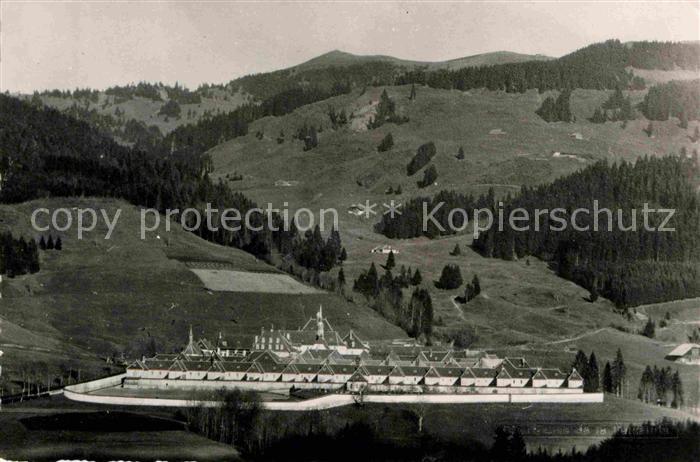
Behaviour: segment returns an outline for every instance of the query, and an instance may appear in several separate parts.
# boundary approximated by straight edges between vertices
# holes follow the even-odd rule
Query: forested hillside
[[[641,159],[633,166],[625,163],[614,165],[599,164],[548,185],[533,189],[525,187],[518,196],[504,202],[507,211],[522,207],[532,214],[536,208],[552,210],[558,207],[566,210],[564,215],[570,218],[573,210],[583,208],[590,210],[589,214],[579,213],[576,218],[579,229],[590,227],[590,231],[576,231],[569,225],[565,231],[551,231],[547,222],[540,231],[517,232],[507,225],[502,232],[493,229],[480,235],[473,245],[485,256],[509,259],[526,255],[535,255],[554,262],[558,274],[610,299],[620,306],[626,306],[700,296],[700,207],[693,183],[697,184],[699,171],[698,160],[669,157],[660,159]],[[651,209],[672,209],[676,212],[664,228],[674,228],[673,232],[656,231],[666,218],[668,213],[649,213],[647,218],[643,217],[644,203]],[[594,231],[594,200],[598,201],[600,209],[606,208],[612,211],[612,222],[604,212],[598,217],[599,232]],[[628,230],[634,223],[633,210],[636,210],[636,229]]]
[[[537,89],[541,92],[559,89],[611,89],[624,88],[639,89],[645,86],[643,79],[634,76],[628,67],[635,65],[659,69],[676,66],[685,69],[700,69],[700,44],[641,42],[623,44],[616,39],[605,42],[589,46],[556,60],[523,62],[463,68],[452,71],[444,69],[433,71],[420,67],[411,69],[384,61],[373,61],[342,67],[313,68],[308,70],[291,69],[245,77],[232,81],[227,85],[251,93],[262,100],[261,105],[247,105],[229,113],[217,115],[179,128],[166,138],[164,146],[196,146],[196,150],[207,149],[229,139],[246,133],[247,124],[266,115],[283,115],[303,105],[350,92],[352,88],[367,86],[400,85],[411,83],[423,84],[435,88],[465,90],[476,88],[514,92],[523,92],[529,89]]]
[[[398,78],[398,84],[413,83],[420,83],[436,88],[466,90],[474,88],[485,88],[510,92],[523,92],[528,89],[537,89],[541,92],[554,89],[612,89],[619,87],[637,89],[644,88],[644,81],[626,68],[637,65],[646,69],[664,69],[678,67],[682,69],[698,69],[700,65],[700,44],[645,42],[637,42],[630,44],[623,44],[617,40],[610,40],[603,43],[594,44],[552,61],[536,61],[459,69],[454,71],[443,70],[432,72],[421,70],[409,72]]]
[[[687,126],[688,120],[696,120],[700,119],[700,80],[693,80],[691,81],[673,81],[651,87],[645,96],[644,100],[641,104],[642,111],[647,118],[651,120],[668,120],[669,117],[676,117],[680,119],[682,125]]]
[[[327,90],[321,86],[299,87],[286,89],[269,97],[259,104],[251,104],[245,105],[231,112],[202,119],[199,123],[185,125],[178,128],[165,137],[160,147],[161,153],[176,151],[198,155],[224,141],[247,133],[249,123],[266,116],[280,116],[291,112],[299,107],[350,92],[351,85],[346,81],[336,80]]]
[[[532,255],[550,261],[560,275],[610,299],[621,307],[689,297],[700,296],[700,204],[695,189],[700,179],[700,169],[697,158],[666,157],[639,160],[633,165],[627,163],[615,164],[599,163],[549,184],[535,188],[523,187],[519,195],[503,198],[504,227],[500,231],[496,220],[490,229],[479,234],[473,245],[483,256],[511,260]],[[455,208],[465,209],[470,215],[474,208],[488,207],[497,221],[500,208],[492,194],[476,198],[442,191],[432,199],[414,199],[406,205],[406,213],[392,219],[386,214],[375,229],[387,236],[404,238],[421,235],[434,236],[455,233],[448,225],[448,213]],[[422,228],[423,200],[430,211],[442,201],[446,204],[433,217],[445,230],[431,223],[426,232]],[[674,209],[675,213],[664,228],[675,228],[673,232],[656,232],[668,213],[649,213],[645,219],[642,211],[646,202],[649,209]],[[516,222],[512,227],[508,222],[511,211],[520,208],[527,210],[530,222]],[[577,231],[571,227],[573,210],[580,208],[590,210],[576,215]],[[539,229],[535,228],[536,209],[548,211],[540,219]],[[463,225],[458,213],[453,223],[456,229]],[[598,201],[598,218],[594,212],[594,201]],[[563,230],[559,217],[569,223]],[[555,208],[560,210],[557,219],[551,213]],[[529,225],[528,231],[515,230]]]
[[[194,141],[184,149],[167,150],[163,147],[147,152],[122,146],[87,125],[52,109],[37,109],[28,103],[0,94],[0,177],[0,203],[15,203],[43,197],[70,196],[100,196],[126,199],[134,204],[154,208],[158,210],[194,208],[200,210],[202,217],[207,202],[220,209],[235,208],[243,215],[256,205],[241,193],[234,191],[223,182],[214,183],[209,177],[209,159],[198,149],[202,145]],[[293,226],[287,232],[280,226],[279,217],[274,216],[280,231],[254,231],[244,226],[237,230],[227,230],[219,225],[217,231],[209,230],[202,224],[195,232],[205,239],[224,245],[229,245],[246,250],[262,258],[268,257],[273,250],[286,254],[292,254],[300,265],[318,272],[326,271],[335,265],[342,251],[338,235],[332,235],[326,242],[318,232],[300,236]],[[251,219],[252,228],[264,229],[263,222],[266,217],[262,214],[252,214]]]

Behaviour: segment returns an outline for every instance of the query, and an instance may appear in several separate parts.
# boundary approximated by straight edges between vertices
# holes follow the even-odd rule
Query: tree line
[[[578,351],[571,367],[576,369],[579,374],[582,378],[584,383],[584,392],[597,392],[602,391],[615,394],[618,396],[624,396],[627,377],[627,370],[621,350],[618,348],[615,359],[611,363],[607,360],[601,375],[601,373],[595,353],[593,350],[588,358],[582,350]]]
[[[477,198],[449,191],[442,191],[432,198],[419,197],[409,200],[402,209],[403,213],[392,217],[386,214],[375,226],[376,231],[390,238],[435,237],[454,233],[464,226],[464,217],[458,213],[453,215],[452,228],[448,220],[450,210],[465,209],[471,218],[473,210],[488,208],[496,221],[500,210],[505,218],[502,229],[494,225],[479,234],[473,243],[474,249],[486,257],[512,260],[534,255],[551,263],[559,275],[611,300],[621,307],[700,296],[700,271],[697,263],[700,258],[700,205],[694,188],[700,178],[700,166],[696,157],[690,159],[670,156],[662,158],[643,158],[632,164],[625,162],[614,164],[601,162],[542,186],[522,188],[519,194],[503,198],[502,207],[497,204],[493,189]],[[644,202],[651,208],[675,209],[675,213],[667,227],[675,228],[674,233],[645,230],[643,214]],[[577,226],[587,231],[576,231],[569,225],[563,229],[547,215],[541,217],[539,229],[533,223],[536,209],[551,211],[558,209],[570,225],[573,211],[580,208],[588,209],[591,213],[576,215]],[[524,208],[530,217],[529,228],[523,231],[514,229],[507,220],[513,210]],[[658,229],[667,214],[648,214],[648,228]],[[442,201],[442,206],[423,227],[424,210],[431,211]],[[594,214],[594,201],[598,201],[599,215]],[[598,232],[592,231],[598,222]],[[634,222],[636,229],[629,229]]]
[[[492,432],[492,444],[484,444],[468,437],[448,441],[437,432],[423,430],[422,423],[425,415],[432,412],[429,407],[417,405],[395,410],[386,408],[380,416],[360,402],[339,418],[319,411],[292,413],[267,412],[260,406],[260,398],[251,392],[223,391],[215,392],[219,406],[186,408],[175,413],[175,418],[185,422],[192,431],[224,444],[233,444],[247,460],[282,461],[344,461],[367,460],[509,462],[597,462],[610,460],[644,462],[655,462],[661,460],[686,461],[697,460],[700,454],[697,442],[700,437],[700,424],[690,420],[682,422],[664,418],[654,423],[650,422],[620,426],[609,438],[582,451],[573,448],[570,452],[551,453],[542,447],[528,451],[523,432],[516,424],[500,425],[485,429]],[[387,428],[386,421],[399,424]]]
[[[557,59],[548,61],[533,61],[464,68],[452,71],[448,70],[427,71],[426,69],[416,69],[405,72],[396,79],[396,84],[421,84],[435,88],[465,90],[477,88],[484,88],[515,93],[537,88],[540,92],[565,89],[614,89],[619,86],[632,89],[644,89],[644,81],[626,68],[631,67],[641,67],[647,69],[662,69],[678,67],[684,69],[696,69],[700,67],[699,44],[648,42],[638,42],[626,45],[617,40],[609,40],[602,43],[593,44]]]
[[[684,402],[684,394],[682,381],[678,371],[673,372],[669,366],[660,368],[654,365],[653,368],[647,365],[640,380],[637,397],[645,403],[656,404],[664,406],[669,405],[674,408],[678,408],[682,406]]]
[[[545,185],[534,188],[523,187],[517,196],[504,198],[504,216],[508,217],[513,209],[523,208],[534,218],[536,209],[552,210],[559,208],[571,224],[572,211],[582,208],[590,210],[590,214],[578,214],[576,221],[579,228],[588,230],[578,231],[569,226],[561,230],[546,216],[538,231],[531,222],[527,231],[516,230],[507,222],[501,230],[494,226],[480,234],[474,241],[473,247],[484,256],[512,260],[533,254],[552,263],[559,275],[603,295],[622,307],[700,295],[700,272],[697,264],[700,259],[700,205],[693,185],[697,183],[700,168],[696,158],[640,158],[635,164],[621,163],[612,165],[602,162]],[[651,230],[659,227],[667,214],[649,214],[648,219],[641,216],[645,203],[652,204],[651,208],[675,209],[675,213],[669,226],[675,228],[675,232],[661,232],[645,229],[647,221]],[[594,213],[594,200],[598,202],[599,216]],[[629,229],[634,222],[637,229]],[[633,209],[639,216],[633,218]],[[498,207],[493,207],[494,217]],[[597,222],[599,231],[594,231]],[[611,212],[600,212],[604,208]]]
[[[9,231],[0,233],[0,275],[6,275],[11,278],[19,275],[36,273],[40,270],[39,253],[37,243],[32,239],[26,240],[22,237],[14,238],[11,233]]]
[[[700,120],[700,80],[693,80],[689,81],[674,81],[658,84],[650,88],[640,106],[641,110],[647,119],[654,120],[668,120],[669,117],[678,117],[681,121],[681,125],[686,125],[681,128],[687,128],[687,121],[692,120]]]
[[[203,117],[195,123],[180,126],[164,137],[159,149],[161,155],[175,152],[179,152],[184,156],[200,156],[209,149],[227,140],[248,134],[248,124],[265,116],[278,116],[287,114],[302,106],[351,92],[351,86],[347,83],[337,82],[329,89],[324,89],[318,86],[295,87],[273,95],[259,103],[252,103],[241,106],[230,112]]]
[[[398,274],[394,276],[391,270],[395,268],[395,258],[393,252],[388,255],[386,263],[383,267],[385,271],[383,275],[379,276],[376,266],[372,263],[368,269],[360,274],[353,284],[353,291],[360,293],[366,298],[370,306],[386,318],[403,329],[411,336],[417,338],[424,335],[429,341],[433,328],[433,308],[431,296],[427,290],[421,287],[422,277],[418,268],[415,272],[402,266]],[[410,289],[413,287],[409,300],[405,298],[403,289]]]

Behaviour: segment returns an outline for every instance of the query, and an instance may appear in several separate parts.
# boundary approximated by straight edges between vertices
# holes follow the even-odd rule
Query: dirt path
[[[608,327],[603,327],[577,336],[544,343],[546,345],[559,344],[582,339],[582,338],[598,334],[609,329]]]

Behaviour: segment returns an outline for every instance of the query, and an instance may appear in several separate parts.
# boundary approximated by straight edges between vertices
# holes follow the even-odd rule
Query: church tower
[[[321,340],[324,339],[324,322],[322,314],[322,306],[320,306],[317,315],[317,335],[316,333],[317,340]]]

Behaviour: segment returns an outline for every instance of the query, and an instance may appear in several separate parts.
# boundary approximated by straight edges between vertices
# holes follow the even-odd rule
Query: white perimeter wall
[[[352,404],[358,401],[366,403],[423,403],[444,404],[479,403],[603,403],[604,393],[572,393],[565,389],[548,391],[568,391],[563,393],[511,393],[523,389],[514,389],[509,393],[500,393],[486,394],[482,393],[464,394],[445,393],[439,394],[377,394],[357,395],[337,393],[302,401],[273,401],[262,403],[266,409],[284,411],[302,411],[327,409]],[[219,405],[217,401],[194,401],[188,400],[96,395],[88,393],[102,389],[119,386],[125,374],[64,387],[64,394],[67,398],[77,401],[101,404],[172,407],[211,406]],[[263,383],[248,383],[248,385],[270,385]],[[219,383],[219,389],[224,383]],[[170,381],[174,382],[187,382],[185,381]]]

